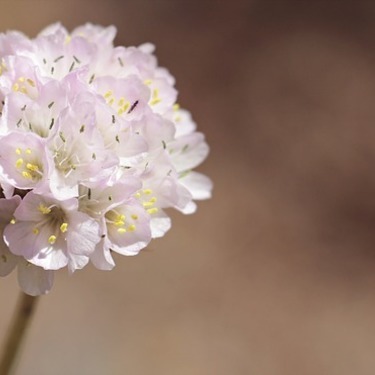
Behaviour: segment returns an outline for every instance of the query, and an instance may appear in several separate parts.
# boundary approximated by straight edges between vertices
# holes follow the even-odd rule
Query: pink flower
[[[60,24],[52,24],[32,40],[20,33],[12,32],[0,35],[0,232],[0,276],[5,276],[17,267],[20,286],[27,294],[36,295],[46,293],[52,288],[54,270],[66,268],[71,272],[84,267],[91,261],[96,268],[110,271],[115,265],[112,252],[124,255],[135,255],[153,239],[162,236],[171,228],[171,221],[165,210],[172,207],[188,215],[196,210],[195,201],[211,197],[212,184],[209,178],[193,170],[206,158],[209,150],[202,133],[196,132],[196,126],[189,112],[178,107],[174,78],[166,69],[158,66],[153,44],[145,44],[138,47],[114,47],[115,27],[105,27],[89,24],[78,27],[70,33]]]
[[[94,250],[96,245],[100,240],[99,224],[95,219],[82,212],[78,211],[78,200],[74,198],[61,201],[45,196],[39,195],[29,192],[24,198],[15,211],[14,217],[4,230],[4,240],[13,254],[24,257],[27,261],[46,270],[56,270],[67,266],[71,272],[84,267],[89,262],[89,257]]]
[[[46,293],[51,289],[53,282],[54,274],[52,270],[44,270],[43,268],[35,266],[30,263],[22,256],[17,256],[10,252],[2,237],[0,240],[0,276],[6,276],[17,267],[18,271],[18,279],[20,286],[25,293],[32,295],[37,295]],[[0,221],[0,230],[3,231],[5,226],[9,224],[13,219],[13,213],[21,201],[20,197],[17,195],[10,199],[0,199],[0,208],[1,212]]]

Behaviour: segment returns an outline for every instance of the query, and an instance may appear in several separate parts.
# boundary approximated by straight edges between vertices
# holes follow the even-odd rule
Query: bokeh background
[[[155,43],[160,64],[167,67],[177,79],[180,105],[191,110],[211,147],[211,155],[199,170],[210,176],[215,184],[213,200],[200,203],[198,213],[190,217],[173,213],[174,226],[170,232],[135,258],[117,258],[117,267],[110,274],[89,268],[70,277],[64,272],[59,272],[52,292],[41,300],[26,341],[17,375],[229,375],[374,375],[375,368],[375,1],[260,1],[168,0],[110,1],[0,0],[0,30],[18,29],[32,36],[49,23],[60,21],[69,29],[88,21],[104,25],[115,24],[118,28],[117,45],[137,45],[149,41]],[[13,275],[0,280],[0,339],[4,337],[18,294],[17,278]]]

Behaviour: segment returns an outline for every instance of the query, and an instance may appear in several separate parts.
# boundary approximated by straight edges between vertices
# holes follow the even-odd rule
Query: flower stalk
[[[38,297],[31,296],[21,292],[17,306],[17,309],[14,315],[13,320],[9,328],[8,334],[5,341],[0,359],[0,374],[5,375],[9,375],[13,369],[21,346],[35,309]]]

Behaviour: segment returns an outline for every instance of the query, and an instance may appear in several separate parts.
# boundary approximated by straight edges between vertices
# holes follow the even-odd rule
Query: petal
[[[151,239],[150,218],[142,206],[138,203],[134,202],[134,203],[116,207],[116,211],[128,218],[134,215],[138,218],[133,221],[134,225],[134,230],[131,231],[121,232],[117,226],[109,224],[107,224],[108,232],[105,241],[105,245],[112,250],[123,255],[135,255],[142,249],[147,246]]]
[[[104,241],[101,241],[96,247],[95,252],[90,255],[90,259],[91,261],[97,269],[102,270],[111,270],[114,268],[115,264],[110,251],[108,247],[104,246]]]
[[[54,276],[54,271],[47,271],[40,267],[35,266],[25,261],[21,261],[18,267],[18,281],[21,288],[27,295],[35,296],[48,293],[51,289],[53,284]]]
[[[171,219],[161,210],[160,209],[158,213],[152,215],[151,221],[150,223],[152,238],[159,238],[163,236],[171,227]]]
[[[81,269],[87,265],[89,261],[89,257],[84,255],[79,255],[75,254],[75,255],[70,257],[68,265],[68,269],[70,274],[71,274],[78,269]]]
[[[185,135],[193,133],[197,127],[195,122],[194,122],[190,113],[186,110],[182,109],[178,109],[177,111],[173,112],[172,120],[175,122],[176,130],[176,138],[178,138]]]
[[[9,224],[5,227],[4,232],[4,242],[8,245],[11,252],[16,255],[26,257],[24,258],[28,259],[32,258],[39,250],[36,244],[37,236],[33,232],[33,222],[17,222],[14,224]]]
[[[196,212],[197,208],[197,206],[195,202],[192,201],[187,204],[187,205],[182,208],[175,207],[184,214],[192,214]]]
[[[16,266],[18,262],[19,257],[18,257],[14,255],[6,248],[4,243],[4,245],[0,247],[0,276],[2,277],[6,276],[13,271],[13,270]]]
[[[87,215],[80,212],[76,212],[69,217],[69,235],[67,236],[68,244],[72,253],[76,254],[85,255],[90,255],[95,249],[96,244],[100,241],[99,225],[96,220],[92,219]]]
[[[179,179],[180,183],[184,185],[191,193],[194,200],[202,200],[211,198],[211,193],[213,186],[212,181],[206,176],[197,172],[192,171],[188,173],[184,176]]]
[[[168,149],[170,151],[172,162],[178,172],[180,172],[192,169],[198,166],[207,156],[209,152],[209,148],[207,144],[204,139],[204,134],[196,132],[194,133],[185,135],[168,144]]]
[[[65,237],[61,236],[58,236],[57,241],[52,245],[49,244],[48,240],[50,236],[53,232],[47,228],[42,228],[37,236],[33,235],[38,239],[35,242],[35,250],[37,253],[32,257],[27,259],[29,262],[46,270],[57,270],[63,268],[69,264],[69,258],[67,253]]]

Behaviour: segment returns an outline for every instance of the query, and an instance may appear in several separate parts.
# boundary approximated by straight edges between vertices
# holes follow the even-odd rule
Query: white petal
[[[143,52],[148,54],[152,54],[155,50],[155,45],[151,43],[145,43],[138,46],[139,50]]]
[[[13,270],[16,266],[18,262],[18,257],[14,255],[6,248],[4,242],[0,247],[0,276],[2,277],[6,276],[13,271]]]
[[[4,242],[8,245],[11,252],[16,255],[22,256],[28,259],[33,257],[39,250],[36,245],[37,236],[33,232],[33,222],[17,222],[14,224],[10,224],[5,227],[4,232]]]
[[[85,214],[80,212],[76,212],[70,216],[69,221],[69,228],[67,237],[68,245],[68,251],[70,255],[74,254],[88,256],[94,252],[96,245],[100,240],[100,229],[99,225],[96,221]]]
[[[30,295],[35,296],[48,293],[52,287],[53,283],[54,275],[53,271],[47,271],[40,267],[35,266],[25,261],[21,261],[18,267],[18,281],[21,288],[25,293]]]
[[[71,256],[68,265],[68,269],[71,274],[76,271],[76,270],[81,269],[87,265],[89,261],[89,257],[84,255],[80,255],[74,254],[74,256]]]
[[[207,156],[209,152],[209,147],[205,141],[203,134],[196,132],[195,133],[189,134],[179,138],[175,141],[170,143],[167,147],[171,150],[175,150],[171,155],[172,162],[177,171],[180,172],[192,169],[196,167],[203,162],[203,161]]]
[[[164,212],[160,210],[157,214],[152,215],[150,224],[151,230],[152,238],[159,238],[163,236],[171,227],[171,220]]]
[[[197,172],[192,171],[183,177],[179,180],[191,193],[194,200],[202,200],[211,198],[211,193],[213,185],[211,180],[206,176]]]
[[[180,209],[178,207],[176,208],[184,214],[192,214],[196,212],[197,206],[193,201],[192,201],[188,203],[184,208]]]
[[[101,241],[97,246],[94,252],[90,255],[90,259],[96,268],[100,270],[111,270],[114,268],[115,264],[110,251],[108,248],[103,245],[103,241]]]

